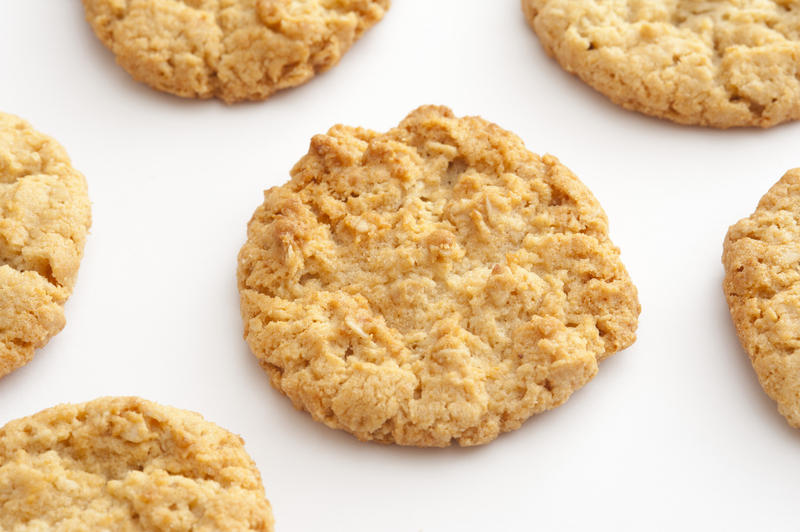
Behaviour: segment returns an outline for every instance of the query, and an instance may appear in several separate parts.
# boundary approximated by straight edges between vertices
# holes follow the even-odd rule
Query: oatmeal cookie
[[[553,156],[540,157],[528,151],[518,137],[478,117],[455,118],[447,107],[420,107],[387,134],[339,125],[312,139],[309,152],[293,167],[291,182],[265,191],[265,200],[252,217],[237,266],[246,341],[277,388],[327,426],[348,430],[360,439],[423,446],[472,445],[486,443],[504,432],[518,428],[527,417],[559,405],[597,373],[597,361],[633,343],[639,310],[636,291],[608,236],[606,215],[588,189]]]
[[[389,0],[83,0],[87,19],[98,37],[115,55],[119,64],[135,78],[157,89],[183,97],[208,98],[216,96],[229,103],[244,100],[263,100],[278,90],[299,85],[336,64],[341,57],[366,30],[380,20],[389,6]]]
[[[524,13],[546,49],[562,66],[623,107],[677,122],[723,128],[742,126],[769,127],[785,121],[800,119],[800,3],[788,0],[724,0],[720,1],[646,0],[609,1],[593,0],[521,0]]]
[[[237,530],[273,531],[273,520],[270,505],[266,499],[258,470],[244,449],[242,439],[203,419],[199,414],[160,405],[134,397],[116,398],[108,397],[77,405],[60,405],[9,423],[0,430],[0,530],[149,530],[192,531]]]
[[[777,402],[779,411],[793,427],[800,428],[800,271],[797,266],[800,261],[800,168],[789,171],[766,193],[751,216],[740,221],[730,228],[724,242],[722,258],[726,273],[723,286],[733,321],[742,345],[749,355],[758,378],[765,392]]]
[[[72,291],[77,275],[85,240],[90,224],[90,206],[84,177],[72,167],[65,151],[55,140],[32,129],[28,123],[17,117],[0,113],[0,301],[0,378],[30,361],[36,348],[44,346],[50,338],[61,330],[65,323],[63,305]]]

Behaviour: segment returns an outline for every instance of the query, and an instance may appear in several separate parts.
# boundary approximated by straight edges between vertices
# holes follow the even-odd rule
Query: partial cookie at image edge
[[[158,90],[182,97],[206,99],[216,97],[228,103],[264,100],[277,91],[300,85],[334,66],[365,31],[380,21],[389,8],[390,0],[346,0],[333,7],[319,0],[305,0],[298,2],[256,0],[235,0],[223,9],[214,1],[200,0],[191,4],[174,0],[131,0],[124,4],[111,0],[82,0],[87,20],[100,41],[114,53],[117,61],[133,78]]]
[[[787,172],[761,199],[754,213],[731,226],[724,240],[722,260],[725,270],[723,288],[741,345],[747,353],[760,383],[766,394],[776,402],[780,413],[792,427],[800,428],[800,331],[800,274],[796,266],[800,258],[800,167]]]
[[[244,449],[242,439],[193,412],[160,405],[135,397],[104,397],[81,404],[62,404],[10,422],[0,429],[0,526],[5,531],[29,526],[35,529],[104,530],[244,530],[270,532],[274,530],[274,520],[256,466]]]
[[[85,178],[72,165],[62,146],[52,138],[35,130],[25,121],[13,115],[0,113],[0,294],[4,303],[0,311],[0,378],[26,364],[33,358],[35,350],[42,347],[65,326],[63,305],[71,293],[76,280],[86,238],[91,222],[90,205]]]
[[[565,70],[576,75],[593,88],[624,108],[683,124],[722,128],[755,126],[764,128],[800,118],[800,9],[752,0],[744,8],[729,2],[715,2],[713,8],[699,2],[696,14],[690,6],[677,10],[662,2],[606,3],[595,0],[521,0],[524,14],[548,54],[556,59]]]

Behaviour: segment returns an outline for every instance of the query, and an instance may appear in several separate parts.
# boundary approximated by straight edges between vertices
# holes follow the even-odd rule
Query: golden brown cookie
[[[72,167],[65,151],[55,140],[32,129],[28,123],[17,117],[0,113],[0,301],[0,377],[27,363],[33,356],[35,349],[44,346],[50,338],[61,330],[65,323],[63,305],[72,291],[77,275],[85,240],[90,224],[90,206],[84,177]]]
[[[540,157],[528,151],[518,137],[478,117],[455,118],[447,107],[420,107],[387,134],[339,125],[312,139],[309,153],[294,166],[290,183],[268,190],[249,224],[247,241],[239,255],[238,276],[246,340],[277,388],[327,426],[350,431],[360,439],[420,446],[472,445],[486,443],[504,432],[518,428],[527,417],[559,405],[595,375],[599,360],[633,343],[639,309],[636,291],[608,236],[606,215],[588,189],[552,156]]]
[[[633,0],[612,2],[599,0],[521,0],[524,13],[546,49],[562,66],[623,107],[681,123],[726,128],[736,126],[769,126],[800,118],[800,3],[795,1],[747,0],[699,1]]]
[[[273,517],[255,464],[244,450],[241,438],[203,419],[199,414],[160,405],[134,397],[115,398],[105,397],[87,403],[60,405],[9,423],[0,430],[0,530],[70,530],[273,531]]]
[[[244,100],[263,100],[278,90],[299,85],[336,64],[340,58],[365,31],[380,20],[389,6],[389,0],[83,0],[87,19],[98,37],[116,56],[118,63],[136,79],[160,90],[184,97],[207,98],[215,96],[229,103]]]
[[[731,227],[724,242],[723,261],[726,273],[723,286],[740,342],[749,355],[754,369],[765,392],[778,403],[778,410],[792,426],[800,428],[800,269],[800,167],[789,171],[762,197],[754,213]]]

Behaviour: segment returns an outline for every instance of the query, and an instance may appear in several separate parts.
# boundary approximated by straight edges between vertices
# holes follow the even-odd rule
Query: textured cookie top
[[[364,31],[380,20],[389,6],[389,0],[83,0],[87,19],[102,42],[114,52],[120,65],[135,78],[157,89],[185,97],[208,98],[215,96],[229,102],[265,99],[277,90],[298,85],[334,65]]]
[[[731,227],[724,242],[723,261],[726,272],[724,283],[724,290],[741,343],[748,353],[763,388],[778,404],[778,408],[792,426],[800,428],[800,268],[800,168],[786,173],[763,197],[754,213]]]
[[[636,292],[608,236],[605,213],[586,187],[553,157],[532,155],[516,136],[478,117],[456,118],[444,107],[421,107],[386,134],[340,125],[312,139],[309,153],[296,164],[288,184],[268,190],[249,224],[247,241],[240,253],[238,275],[246,340],[278,388],[317,419],[333,427],[346,429],[360,438],[407,445],[446,446],[454,440],[463,445],[481,444],[517,427],[529,416],[560,404],[595,374],[598,360],[633,343],[639,309]]]
[[[61,405],[9,423],[0,430],[0,530],[168,530],[172,531],[273,530],[273,518],[256,467],[245,451],[241,439],[192,412],[162,406],[135,397],[103,398],[77,405]]]
[[[71,293],[77,274],[86,236],[90,223],[90,207],[85,180],[72,166],[63,148],[51,138],[32,129],[28,123],[17,117],[0,113],[0,297],[3,303],[0,307],[0,377],[29,361],[35,349],[43,345],[64,326],[63,304]]]
[[[656,1],[646,0],[611,1],[589,0],[522,0],[523,10],[547,51],[567,70],[575,73],[594,88],[624,107],[685,124],[697,124],[722,128],[737,126],[772,126],[781,122],[800,118],[800,3],[789,0]]]

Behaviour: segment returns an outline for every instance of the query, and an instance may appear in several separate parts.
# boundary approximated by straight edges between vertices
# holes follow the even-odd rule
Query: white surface
[[[0,110],[20,115],[61,142],[89,182],[94,221],[76,289],[67,306],[67,327],[28,365],[0,381],[0,424],[61,402],[77,402],[109,394],[132,394],[195,411],[242,436],[260,469],[281,532],[322,530],[373,531],[724,529],[795,530],[800,464],[800,431],[790,429],[761,390],[731,324],[722,292],[721,244],[727,227],[752,211],[761,195],[789,168],[800,165],[800,122],[766,130],[718,131],[678,126],[617,108],[546,57],[515,0],[396,0],[390,12],[331,71],[265,102],[227,106],[216,101],[186,101],[133,82],[90,31],[78,0],[0,0]],[[562,407],[529,420],[522,428],[480,448],[420,450],[364,443],[314,422],[271,387],[242,340],[235,277],[236,254],[244,240],[246,224],[266,187],[283,184],[292,165],[306,152],[310,137],[339,122],[385,131],[423,103],[446,103],[459,115],[478,114],[520,135],[533,152],[555,154],[591,188],[609,215],[612,237],[640,292],[642,312],[636,345],[601,364],[599,375]]]

